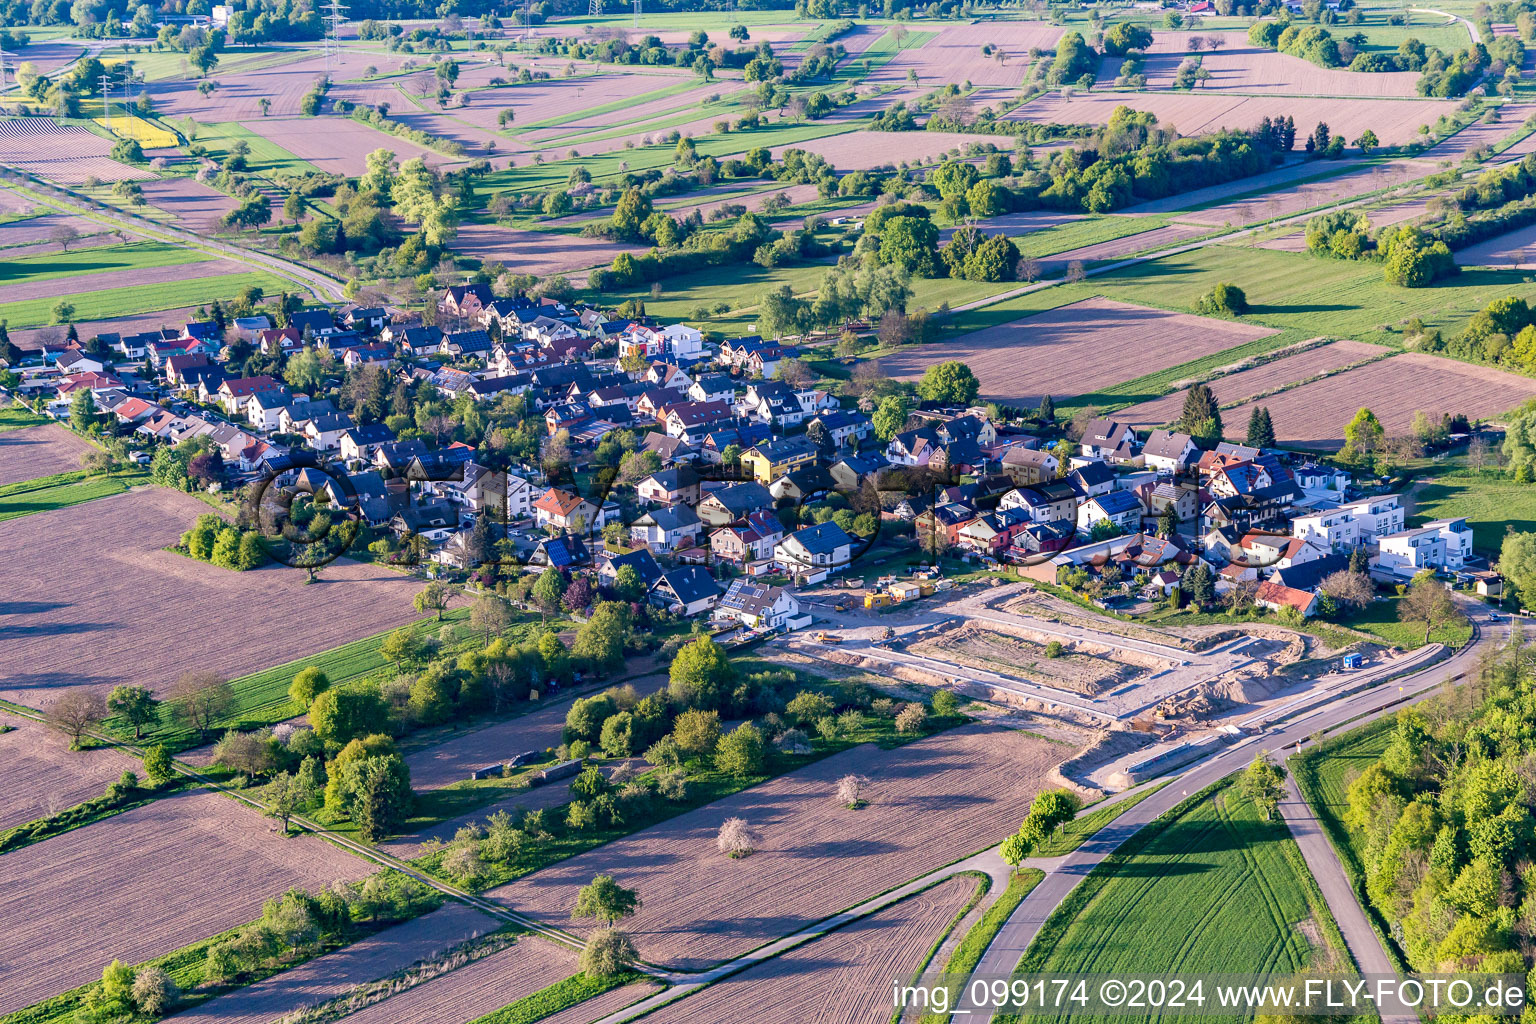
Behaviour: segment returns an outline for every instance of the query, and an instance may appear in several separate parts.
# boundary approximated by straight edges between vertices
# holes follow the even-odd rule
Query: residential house
[[[1141,450],[1146,468],[1171,473],[1180,472],[1198,459],[1199,449],[1189,434],[1168,430],[1153,430]]]
[[[387,442],[378,446],[372,459],[373,463],[379,470],[388,472],[394,475],[403,475],[414,460],[428,456],[430,452],[425,443],[417,438],[412,440]]]
[[[1255,462],[1248,461],[1230,464],[1217,468],[1209,477],[1207,488],[1214,497],[1226,498],[1250,495],[1272,485],[1274,481],[1267,469]]]
[[[1318,598],[1314,592],[1294,589],[1273,581],[1265,581],[1260,583],[1255,594],[1255,603],[1260,607],[1276,612],[1288,607],[1295,610],[1305,617],[1310,617],[1316,613]]]
[[[255,428],[264,432],[271,432],[279,428],[282,411],[297,400],[298,396],[293,395],[285,388],[272,391],[260,391],[251,394],[243,407],[246,420]]]
[[[442,354],[454,359],[487,359],[491,354],[494,346],[488,333],[482,329],[445,334],[442,338],[438,351]]]
[[[775,546],[774,558],[788,573],[805,574],[821,571],[839,572],[846,568],[851,561],[854,540],[834,522],[829,521],[818,525],[807,527],[785,537]]]
[[[790,620],[798,618],[800,614],[800,603],[787,588],[757,583],[742,578],[732,581],[715,610],[715,618],[739,621],[746,628],[757,630],[775,630],[784,628]]]
[[[348,460],[371,461],[381,445],[396,440],[395,433],[380,421],[350,428],[340,436],[340,452],[343,459]]]
[[[1099,522],[1107,521],[1124,531],[1134,530],[1139,524],[1144,508],[1139,498],[1132,491],[1120,490],[1087,498],[1078,505],[1077,524],[1079,531],[1090,532]]]
[[[303,336],[301,331],[291,326],[280,328],[270,328],[257,332],[256,345],[262,354],[271,357],[291,355],[303,350]]]
[[[178,388],[184,386],[186,372],[193,369],[210,367],[210,361],[207,355],[202,353],[191,354],[183,353],[166,358],[162,367],[162,372],[169,384]]]
[[[655,508],[638,517],[630,526],[631,543],[645,545],[654,551],[668,552],[696,545],[702,529],[701,521],[696,513],[687,505],[680,504]]]
[[[717,603],[721,594],[719,586],[706,567],[699,565],[682,565],[667,571],[651,586],[648,598],[650,603],[685,617],[690,617],[710,611]]]
[[[724,561],[741,564],[772,558],[775,547],[783,537],[785,532],[777,516],[766,509],[750,513],[740,522],[717,529],[710,534],[710,547],[715,556]]]
[[[1075,489],[1065,480],[1054,480],[1018,488],[1005,494],[999,502],[999,509],[1021,508],[1027,511],[1032,522],[1040,523],[1066,521],[1075,523],[1079,498]]]
[[[301,337],[306,336],[317,338],[325,337],[338,333],[339,329],[336,325],[330,312],[324,309],[305,309],[290,313],[288,317],[288,326],[300,332]]]
[[[660,460],[663,468],[678,463],[691,463],[698,458],[698,450],[684,440],[656,431],[648,431],[641,444],[640,451],[654,451]]]
[[[767,487],[755,482],[744,482],[731,485],[709,492],[699,502],[695,510],[705,524],[716,527],[725,526],[743,519],[753,512],[772,508],[775,503]]]
[[[1015,537],[1032,524],[1029,513],[1022,507],[979,514],[959,529],[957,539],[957,547],[981,554],[999,558],[1012,546]]]
[[[85,373],[106,373],[111,365],[109,360],[88,355],[81,349],[71,349],[61,354],[57,359],[56,364],[60,372],[66,375],[73,375]]]
[[[743,469],[749,471],[759,483],[767,484],[801,467],[814,464],[818,457],[818,451],[814,443],[801,436],[767,442],[754,446],[743,453],[740,460]]]
[[[534,489],[527,480],[518,476],[489,468],[471,461],[464,464],[462,478],[445,482],[442,489],[450,499],[462,502],[473,511],[488,510],[513,521],[530,515]]]
[[[347,329],[363,333],[372,333],[382,331],[389,319],[389,315],[383,307],[355,307],[345,311],[342,315],[342,323]]]
[[[145,421],[156,414],[165,412],[160,406],[137,397],[128,397],[110,411],[120,423],[135,425]]]
[[[1093,420],[1086,426],[1080,444],[1081,453],[1085,456],[1116,462],[1132,462],[1137,453],[1137,440],[1135,432],[1130,425],[1102,417]]]
[[[380,339],[386,343],[398,346],[405,354],[418,356],[439,351],[443,335],[442,331],[436,326],[427,326],[419,324],[403,325],[390,324],[380,332]]]
[[[225,379],[218,387],[216,395],[218,402],[227,414],[235,415],[243,408],[251,395],[263,392],[282,392],[286,389],[281,383],[268,375],[250,377]]]
[[[536,499],[531,506],[537,524],[542,527],[574,532],[580,534],[592,529],[600,529],[602,524],[598,522],[599,510],[597,506],[575,494],[555,488],[550,488]]]
[[[371,365],[386,366],[394,360],[394,352],[392,345],[382,344],[364,345],[348,348],[343,357],[343,365],[349,370]]]
[[[687,390],[688,397],[695,401],[709,402],[716,401],[732,403],[735,393],[735,381],[727,374],[701,374],[692,383]]]
[[[342,435],[355,427],[352,417],[345,413],[325,413],[311,416],[302,423],[300,431],[311,448],[317,451],[327,451],[340,449]]]
[[[1108,464],[1098,461],[1092,461],[1079,466],[1067,475],[1066,480],[1080,500],[1107,494],[1117,489],[1118,477]]]
[[[1008,448],[1000,461],[1002,469],[1018,484],[1025,485],[1046,482],[1056,479],[1060,462],[1050,450],[1032,449],[1020,446]]]
[[[1455,571],[1463,568],[1472,551],[1472,532],[1465,518],[1434,520],[1419,527],[1384,537],[1379,540],[1377,557],[1372,560],[1372,565],[1383,573],[1401,577],[1410,577],[1425,569]]]
[[[1292,531],[1295,536],[1313,540],[1331,550],[1347,550],[1363,544],[1376,544],[1383,537],[1401,532],[1404,527],[1404,514],[1399,495],[1390,494],[1346,503],[1333,508],[1322,509],[1297,516],[1292,520]]]
[[[670,325],[662,330],[667,350],[675,361],[692,362],[701,359],[704,354],[703,334],[699,329],[679,323]]]
[[[700,484],[697,472],[689,466],[685,465],[655,472],[636,485],[637,497],[642,501],[669,505],[679,503],[696,504],[700,496]]]
[[[530,566],[552,569],[567,569],[590,563],[590,555],[582,536],[568,533],[559,536],[542,539],[530,556],[528,562]]]
[[[633,568],[648,591],[651,585],[661,578],[663,571],[648,548],[642,547],[630,552],[611,556],[602,561],[598,568],[598,578],[605,584],[611,586],[616,582],[619,571],[626,566]]]
[[[724,402],[684,402],[668,406],[662,419],[667,434],[684,440],[692,444],[698,444],[707,437],[711,429],[733,418],[729,405]],[[637,412],[643,411],[637,405]]]
[[[836,488],[845,492],[854,492],[868,482],[878,485],[879,474],[889,465],[880,454],[873,452],[867,454],[845,455],[830,467],[830,472]]]
[[[961,530],[978,516],[976,509],[967,503],[946,502],[929,506],[914,518],[915,533],[922,548],[930,551],[947,549],[958,544]]]
[[[817,465],[805,465],[778,478],[769,485],[769,492],[778,503],[801,504],[816,495],[830,492],[836,488],[836,482],[827,468]]]
[[[1163,482],[1145,488],[1144,502],[1150,514],[1160,516],[1168,508],[1172,508],[1175,516],[1179,522],[1187,522],[1194,519],[1199,509],[1199,495],[1196,487]]]
[[[838,448],[856,448],[873,434],[873,425],[869,417],[857,411],[837,409],[820,415],[811,420],[811,424],[819,424],[828,431],[834,445]]]
[[[489,286],[482,283],[448,286],[438,304],[439,311],[450,316],[469,319],[477,317],[487,305],[494,301],[494,297]]]

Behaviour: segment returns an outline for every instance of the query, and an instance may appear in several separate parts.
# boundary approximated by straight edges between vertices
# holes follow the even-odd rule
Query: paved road
[[[1351,728],[1394,710],[1399,705],[1431,697],[1442,683],[1475,671],[1485,642],[1507,635],[1507,626],[1488,627],[1488,611],[1480,606],[1468,608],[1480,634],[1456,655],[1402,681],[1373,688],[1306,713],[1266,733],[1257,734],[1233,745],[1213,758],[1188,770],[1184,775],[1129,810],[1089,840],[1034,889],[1005,924],[978,964],[977,975],[1010,975],[1042,925],[1059,904],[1094,867],[1140,829],[1176,806],[1182,799],[1245,767],[1261,751],[1278,751],[1293,746],[1315,734],[1349,723]],[[1346,883],[1347,903],[1336,890],[1328,902],[1336,918],[1350,919],[1349,906],[1361,911]],[[1363,935],[1356,926],[1345,936],[1352,949],[1377,944],[1367,924]],[[1376,945],[1376,956],[1386,958]]]

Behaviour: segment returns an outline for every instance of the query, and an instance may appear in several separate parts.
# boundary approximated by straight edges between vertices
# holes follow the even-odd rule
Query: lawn
[[[131,486],[148,483],[148,476],[141,471],[135,470],[98,476],[88,476],[82,472],[65,473],[37,480],[21,481],[0,488],[0,522],[39,512],[54,510],[121,493]]]
[[[167,267],[205,261],[207,254],[157,241],[139,241],[130,243],[78,249],[71,252],[46,254],[9,260],[0,263],[0,286],[22,284],[111,271]]]
[[[546,1019],[560,1012],[617,987],[638,980],[640,976],[629,971],[611,977],[602,978],[579,973],[538,991],[525,996],[489,1014],[476,1019],[470,1024],[532,1024]]]
[[[1164,226],[1169,218],[1165,215],[1129,216],[1090,215],[1084,219],[1053,225],[1012,237],[1023,257],[1041,257],[1113,240]]]
[[[216,299],[233,299],[247,288],[258,287],[271,295],[292,287],[292,282],[263,271],[251,271],[187,280],[175,280],[172,274],[164,282],[69,294],[65,297],[74,307],[73,320],[83,322],[204,304]],[[0,304],[0,319],[8,320],[12,328],[48,325],[57,298],[43,298]]]
[[[1520,273],[1468,270],[1438,286],[1409,289],[1386,284],[1379,263],[1325,260],[1308,254],[1212,244],[1203,248],[1092,278],[1091,290],[1108,298],[1171,309],[1192,310],[1195,302],[1221,280],[1242,286],[1251,305],[1247,320],[1280,328],[1295,328],[1310,336],[1327,335],[1389,344],[1395,336],[1381,329],[1419,316],[1429,328],[1453,334],[1464,326],[1467,319],[1494,299],[1507,295],[1536,299],[1536,284],[1525,282]]]
[[[6,431],[41,425],[51,422],[48,418],[33,412],[29,409],[18,405],[0,407],[0,431]]]
[[[1228,784],[1220,784],[1182,803],[1099,865],[1050,917],[1021,962],[1020,971],[1087,972],[1120,975],[1234,973],[1283,976],[1348,954],[1283,822],[1262,820],[1255,806]],[[1163,1020],[1163,1016],[1120,1014],[1093,1020]],[[1309,931],[1333,951],[1314,949],[1305,932]]]
[[[1423,624],[1403,623],[1398,618],[1399,597],[1395,595],[1382,599],[1378,599],[1352,616],[1340,620],[1340,624],[1380,637],[1382,642],[1408,650],[1414,650],[1426,644]],[[1464,622],[1460,625],[1440,627],[1430,633],[1430,642],[1437,642],[1459,648],[1471,639],[1471,625]]]
[[[1416,526],[1426,521],[1443,518],[1466,517],[1474,535],[1474,548],[1479,552],[1497,556],[1507,529],[1523,532],[1536,530],[1536,487],[1514,483],[1506,474],[1494,472],[1479,475],[1469,470],[1461,473],[1445,474],[1417,483],[1412,490],[1413,510],[1409,525]]]

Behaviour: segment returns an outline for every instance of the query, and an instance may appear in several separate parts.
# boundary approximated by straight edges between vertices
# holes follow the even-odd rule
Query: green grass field
[[[1340,624],[1372,634],[1388,644],[1408,650],[1414,650],[1426,644],[1423,624],[1402,623],[1398,618],[1399,599],[1396,595],[1373,602],[1355,614],[1340,620]],[[1471,624],[1440,627],[1430,633],[1430,642],[1438,642],[1459,648],[1471,638]]]
[[[139,241],[130,243],[78,249],[70,252],[24,257],[0,262],[0,286],[25,284],[121,270],[162,268],[204,261],[209,257],[204,253],[156,241]]]
[[[164,282],[77,293],[60,293],[74,308],[74,319],[80,322],[205,304],[215,299],[233,299],[248,287],[259,287],[269,294],[276,294],[293,286],[291,282],[264,271],[251,271],[187,280],[174,280],[174,274],[167,274]],[[7,319],[12,328],[47,325],[58,298],[43,298],[0,304],[0,319]]]
[[[1262,821],[1255,807],[1231,786],[1221,786],[1180,806],[1098,867],[1051,916],[1020,964],[1020,971],[1075,971],[1114,974],[1232,973],[1285,975],[1334,957],[1333,950],[1315,950],[1302,925],[1332,946],[1338,934],[1302,863],[1300,854],[1282,821]],[[1093,1020],[1173,1020],[1173,1015],[1122,1014]],[[1336,956],[1347,957],[1339,941]],[[1081,1024],[1086,1015],[1070,1018]]]
[[[1411,317],[1420,317],[1428,327],[1452,333],[1492,300],[1509,294],[1536,299],[1536,283],[1526,283],[1518,272],[1466,271],[1433,287],[1410,289],[1386,284],[1379,263],[1326,260],[1306,254],[1224,245],[1213,245],[1090,279],[1092,289],[1109,298],[1165,308],[1188,310],[1219,281],[1233,282],[1244,289],[1252,310],[1244,320],[1307,332],[1307,337],[1325,334],[1381,343],[1396,337],[1380,328],[1399,325]]]
[[[1045,876],[1039,869],[1023,869],[1011,875],[1007,887],[964,936],[943,966],[942,973],[946,975],[967,975],[975,969],[985,951],[1012,913]],[[926,1013],[919,1020],[919,1024],[946,1024],[948,1017],[937,1013]],[[952,992],[949,1005],[956,1005],[958,1001],[960,982],[951,983]]]
[[[626,972],[611,977],[601,978],[579,973],[547,987],[522,997],[507,1005],[475,1020],[470,1024],[533,1024],[610,990],[638,979],[639,975]]]
[[[243,140],[250,146],[248,159],[251,171],[300,175],[311,172],[320,172],[318,167],[238,123],[227,122],[200,126],[194,141],[204,145],[213,159],[222,162],[236,140]],[[323,122],[316,121],[317,131],[323,130]]]
[[[39,512],[51,511],[124,492],[131,486],[148,482],[148,476],[140,470],[88,477],[84,472],[65,473],[35,480],[17,482],[0,488],[0,522]]]
[[[1409,525],[1416,526],[1430,520],[1465,516],[1474,533],[1474,548],[1480,552],[1497,555],[1506,531],[1511,528],[1520,532],[1536,530],[1536,487],[1517,484],[1506,474],[1491,471],[1482,475],[1466,472],[1437,475],[1431,480],[1419,482],[1412,490],[1413,510]]]
[[[18,405],[0,407],[0,432],[45,424],[53,421],[47,417],[37,414],[26,408]]]
[[[1165,226],[1169,218],[1165,215],[1123,216],[1090,215],[1082,219],[1012,236],[1023,257],[1042,257],[1124,237]]]

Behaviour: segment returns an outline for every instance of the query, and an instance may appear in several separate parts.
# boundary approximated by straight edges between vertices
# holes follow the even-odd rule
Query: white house
[[[758,583],[743,579],[736,579],[731,584],[715,609],[716,619],[734,619],[750,629],[775,629],[783,627],[787,621],[799,617],[801,604],[786,588]]]
[[[1132,491],[1112,491],[1105,494],[1090,497],[1078,505],[1076,525],[1080,531],[1089,532],[1099,521],[1110,521],[1123,530],[1131,531],[1138,525],[1144,509],[1139,498]]]
[[[1472,550],[1472,532],[1464,518],[1433,521],[1415,529],[1403,531],[1380,539],[1378,553],[1372,563],[1382,572],[1399,576],[1411,576],[1425,569],[1457,570],[1463,567]]]
[[[1348,550],[1363,544],[1379,542],[1382,538],[1404,531],[1404,514],[1399,495],[1394,494],[1359,500],[1297,517],[1292,521],[1293,536],[1311,540],[1328,550]]]
[[[632,543],[645,545],[652,550],[670,551],[696,543],[702,529],[701,521],[692,508],[683,504],[652,509],[634,521],[629,529]]]
[[[774,548],[775,560],[790,573],[802,573],[820,570],[835,572],[845,569],[851,561],[853,539],[834,522],[829,521],[818,525],[804,528],[783,538]]]
[[[1143,447],[1142,452],[1146,468],[1167,472],[1176,472],[1198,458],[1199,449],[1188,434],[1166,430],[1153,430]]]
[[[685,324],[673,324],[660,331],[672,355],[675,360],[696,360],[702,358],[704,351],[703,335],[701,331]]]

